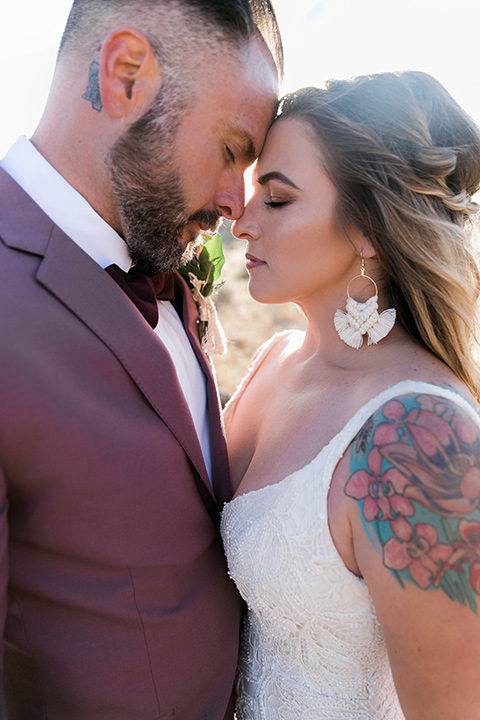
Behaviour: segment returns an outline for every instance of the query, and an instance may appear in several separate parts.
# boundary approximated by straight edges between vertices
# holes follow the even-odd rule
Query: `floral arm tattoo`
[[[362,522],[371,541],[382,553],[384,566],[390,570],[403,588],[408,581],[425,590],[441,589],[451,599],[471,608],[477,614],[477,598],[480,594],[480,429],[455,403],[437,396],[412,394],[389,401],[366,423],[353,442],[350,466],[350,476],[345,487],[345,493],[359,502]]]

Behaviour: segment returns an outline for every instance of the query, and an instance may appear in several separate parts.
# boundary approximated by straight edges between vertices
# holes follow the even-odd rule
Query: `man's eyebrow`
[[[242,152],[243,157],[248,164],[252,164],[257,158],[259,154],[256,149],[254,140],[250,134],[242,131],[241,134],[243,139],[244,145]]]
[[[295,189],[299,189],[295,183],[282,173],[277,171],[272,171],[263,175],[257,179],[257,183],[262,186],[266,184],[271,180],[277,180]]]

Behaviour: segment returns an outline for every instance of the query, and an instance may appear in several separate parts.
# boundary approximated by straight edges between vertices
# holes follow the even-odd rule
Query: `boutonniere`
[[[192,259],[179,268],[179,272],[186,281],[192,291],[193,297],[198,306],[199,316],[198,324],[200,341],[203,349],[208,356],[215,355],[224,355],[227,351],[227,340],[219,319],[211,296],[213,292],[219,289],[225,282],[221,279],[221,272],[225,262],[222,246],[222,239],[219,232],[212,236],[206,233],[201,233],[202,241],[195,247]]]

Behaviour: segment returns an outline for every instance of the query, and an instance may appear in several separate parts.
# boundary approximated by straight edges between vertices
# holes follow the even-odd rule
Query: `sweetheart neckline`
[[[229,505],[235,501],[250,495],[253,495],[261,492],[269,488],[280,486],[295,475],[308,468],[320,458],[324,451],[326,451],[333,442],[340,434],[344,430],[341,430],[327,442],[313,459],[298,469],[292,472],[280,480],[252,490],[248,490],[240,495],[236,495],[224,505]]]

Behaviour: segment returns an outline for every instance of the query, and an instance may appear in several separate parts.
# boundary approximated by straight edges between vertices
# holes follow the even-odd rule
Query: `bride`
[[[231,575],[248,606],[237,683],[237,719],[241,720],[476,720],[480,717],[480,420],[479,416],[480,372],[473,355],[480,277],[475,255],[472,216],[477,210],[471,196],[480,186],[480,134],[475,125],[437,81],[421,72],[379,74],[328,84],[326,89],[306,88],[285,98],[256,167],[254,195],[232,231],[245,241],[250,294],[262,303],[296,302],[307,318],[307,330],[278,333],[258,351],[247,374],[225,411],[235,497],[224,508],[221,527]]]

